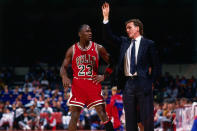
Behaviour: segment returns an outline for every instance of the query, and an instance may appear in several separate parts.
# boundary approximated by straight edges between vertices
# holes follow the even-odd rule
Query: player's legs
[[[70,107],[71,113],[71,119],[69,125],[69,131],[76,131],[77,129],[77,124],[81,111],[82,108],[77,106],[72,106]]]
[[[103,104],[99,104],[101,105],[96,105],[95,108],[99,117],[104,124],[105,126],[106,131],[114,131],[113,126],[106,113],[105,109],[105,105]]]
[[[100,105],[95,106],[95,108],[99,117],[100,118],[102,122],[104,122],[108,121],[108,117],[106,113],[104,104],[100,104]]]

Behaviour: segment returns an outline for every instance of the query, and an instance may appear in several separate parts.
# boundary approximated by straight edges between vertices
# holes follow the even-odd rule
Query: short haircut
[[[111,90],[117,91],[117,87],[115,86],[113,86]]]
[[[78,32],[82,32],[80,31],[86,26],[90,26],[86,24],[83,24],[79,26],[78,31]]]
[[[134,26],[138,26],[139,27],[139,31],[142,36],[143,34],[143,23],[138,19],[131,19],[125,22],[125,26],[129,23],[133,22],[134,24]]]

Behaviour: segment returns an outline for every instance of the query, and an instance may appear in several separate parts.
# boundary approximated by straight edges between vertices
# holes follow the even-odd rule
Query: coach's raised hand
[[[110,10],[109,3],[105,2],[102,6],[103,19],[104,21],[108,21],[109,17],[109,12]]]

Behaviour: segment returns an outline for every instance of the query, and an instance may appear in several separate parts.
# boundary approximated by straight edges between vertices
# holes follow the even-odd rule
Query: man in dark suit
[[[118,89],[122,89],[123,93],[123,100],[125,112],[126,124],[126,131],[137,131],[138,129],[137,122],[141,122],[145,131],[154,131],[153,122],[153,102],[152,85],[156,79],[160,74],[160,65],[157,51],[154,42],[150,40],[143,37],[143,26],[142,22],[138,19],[132,19],[126,22],[125,24],[128,37],[123,36],[119,37],[113,34],[110,28],[109,21],[109,11],[110,11],[108,3],[104,3],[102,7],[103,19],[103,34],[108,40],[111,39],[113,43],[120,46],[120,52],[118,64],[118,81],[117,83]],[[151,73],[149,72],[151,68]]]

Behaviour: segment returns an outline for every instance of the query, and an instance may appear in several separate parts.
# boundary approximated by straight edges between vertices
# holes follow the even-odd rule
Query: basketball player
[[[66,89],[67,88],[71,85],[71,81],[68,77],[67,70],[68,66],[70,63],[72,64],[73,74],[71,93],[70,97],[68,101],[68,105],[70,106],[71,112],[71,119],[69,125],[69,131],[73,131],[77,130],[77,122],[79,118],[82,108],[86,105],[88,109],[95,108],[99,117],[104,125],[106,130],[109,131],[114,131],[113,126],[106,113],[105,109],[104,100],[102,96],[101,95],[101,86],[100,82],[102,81],[108,76],[112,73],[112,68],[108,67],[105,72],[103,76],[98,74],[98,69],[99,55],[102,57],[105,62],[109,64],[110,63],[110,59],[109,55],[103,46],[91,41],[92,37],[91,27],[85,24],[80,26],[78,33],[80,40],[69,48],[66,53],[65,58],[62,65],[60,70],[60,74],[62,78],[63,85]]]

